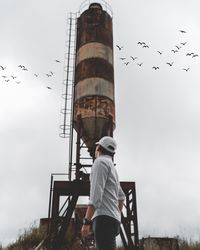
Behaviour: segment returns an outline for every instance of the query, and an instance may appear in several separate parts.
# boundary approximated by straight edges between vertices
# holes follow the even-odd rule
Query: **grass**
[[[9,250],[30,250],[32,249],[40,243],[45,236],[45,231],[39,228],[34,225],[33,225],[28,229],[24,229],[24,232],[20,234],[18,238],[14,243],[10,243],[7,247],[6,249]],[[190,240],[188,241],[187,239],[176,237],[178,241],[180,250],[200,250],[200,242],[196,241],[195,242]],[[80,248],[78,243],[74,244],[71,244],[72,239],[73,237],[69,231],[66,235],[65,240],[65,245],[64,249],[69,250],[67,249],[74,250],[79,250],[83,248]],[[124,248],[119,246],[117,250],[124,250]],[[2,247],[0,243],[0,250],[2,250]]]

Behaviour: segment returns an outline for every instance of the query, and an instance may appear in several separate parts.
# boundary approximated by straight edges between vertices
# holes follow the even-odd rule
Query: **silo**
[[[75,72],[75,83],[74,106],[74,127],[81,138],[86,145],[91,156],[94,156],[95,142],[99,140],[102,136],[108,135],[112,136],[115,125],[115,113],[114,90],[114,78],[113,55],[113,40],[112,17],[102,6],[100,3],[91,3],[87,9],[81,13],[77,21],[77,36],[76,49]]]

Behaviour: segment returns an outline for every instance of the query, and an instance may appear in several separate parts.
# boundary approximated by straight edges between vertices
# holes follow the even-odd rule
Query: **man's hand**
[[[92,234],[91,230],[91,226],[89,225],[83,225],[81,229],[81,234],[83,238],[87,238],[88,237]]]

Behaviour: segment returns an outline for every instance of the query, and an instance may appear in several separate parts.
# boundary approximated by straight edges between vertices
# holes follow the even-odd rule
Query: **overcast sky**
[[[200,97],[200,17],[199,13],[200,5],[199,0],[139,0],[128,0],[120,1],[108,0],[113,10],[115,75],[116,123],[115,138],[118,144],[117,154],[115,159],[121,181],[136,181],[139,231],[140,238],[150,235],[159,237],[180,235],[189,238],[200,240],[200,201],[199,196],[200,180]],[[57,172],[67,172],[68,154],[68,140],[59,138],[61,119],[60,111],[62,104],[62,97],[64,73],[63,69],[67,26],[66,21],[68,12],[77,12],[82,1],[78,0],[28,0],[0,0],[0,78],[0,164],[1,168],[0,181],[0,241],[5,245],[15,240],[20,232],[34,222],[38,223],[40,218],[47,217],[50,174]],[[150,48],[143,48],[139,41],[146,43]],[[120,52],[116,45],[124,46]],[[130,56],[137,57],[134,62]],[[130,62],[127,66],[123,62]],[[160,68],[155,71],[154,66]],[[126,57],[124,61],[119,58]],[[18,67],[20,64],[26,68]],[[183,34],[180,30],[187,31]]]

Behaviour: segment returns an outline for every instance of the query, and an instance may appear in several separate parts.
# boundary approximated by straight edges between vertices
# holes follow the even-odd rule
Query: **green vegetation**
[[[191,241],[185,240],[187,239],[182,239],[178,238],[179,246],[180,246],[180,250],[200,250],[200,242],[194,241],[196,242],[189,240]]]
[[[45,232],[38,228],[34,225],[29,228],[30,229],[25,229],[24,231],[15,242],[8,245],[7,248],[9,250],[28,250],[32,249],[39,244],[42,240],[44,238]]]
[[[20,234],[18,238],[15,242],[8,245],[6,249],[9,250],[29,250],[34,249],[35,245],[36,246],[44,239],[45,235],[44,228],[43,230],[39,228],[34,225],[32,225],[29,229],[25,229],[23,233]],[[183,238],[182,239],[178,237],[177,239],[178,239],[180,250],[200,250],[200,242],[195,242],[191,240],[189,241]],[[72,234],[69,229],[69,232],[66,234],[65,241],[64,245],[66,250],[70,249],[71,250],[80,250],[79,244],[77,241],[75,244],[71,244],[73,238]],[[122,247],[118,247],[118,250],[124,250],[124,248]],[[1,243],[0,245],[0,250],[2,249]]]

